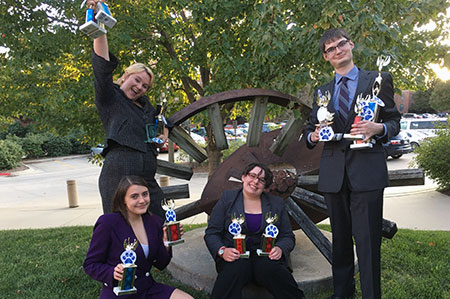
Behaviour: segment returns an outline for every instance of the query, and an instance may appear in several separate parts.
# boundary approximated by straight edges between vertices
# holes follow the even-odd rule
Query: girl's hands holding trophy
[[[122,280],[123,274],[124,269],[122,264],[119,263],[114,269],[114,271],[113,275],[114,279],[119,281]]]
[[[228,262],[232,262],[240,258],[240,252],[236,249],[232,247],[228,247],[224,249],[224,252],[222,256],[223,259]]]

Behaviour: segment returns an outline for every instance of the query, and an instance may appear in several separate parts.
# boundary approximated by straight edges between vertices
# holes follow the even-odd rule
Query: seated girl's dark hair
[[[145,179],[139,176],[131,175],[123,176],[119,182],[113,197],[113,203],[112,212],[119,212],[128,222],[128,215],[127,210],[124,199],[129,187],[132,185],[145,186],[148,190],[149,188]]]
[[[250,171],[256,167],[257,167],[261,168],[264,172],[264,178],[266,182],[264,187],[267,188],[272,184],[273,179],[273,175],[270,169],[265,165],[261,163],[251,163],[245,168],[242,174],[243,175],[247,175]]]

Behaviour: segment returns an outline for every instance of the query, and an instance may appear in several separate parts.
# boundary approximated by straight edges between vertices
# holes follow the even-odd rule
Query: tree
[[[297,95],[304,89],[326,82],[332,75],[330,66],[323,60],[317,44],[322,32],[331,27],[344,27],[352,34],[356,47],[354,52],[357,65],[362,68],[375,69],[378,55],[387,54],[392,56],[390,70],[396,79],[396,87],[414,89],[424,84],[425,78],[435,76],[428,64],[435,62],[449,64],[444,58],[450,47],[441,44],[441,40],[449,36],[444,26],[448,21],[443,12],[450,6],[446,0],[427,1],[405,0],[398,1],[376,0],[343,1],[229,0],[220,1],[212,0],[193,1],[189,0],[120,0],[109,0],[108,4],[119,23],[109,31],[110,47],[122,63],[117,71],[119,73],[134,60],[153,64],[157,79],[149,96],[157,102],[163,92],[170,99],[169,115],[183,106],[204,96],[231,89],[260,87]],[[89,63],[91,41],[77,30],[83,19],[84,10],[78,9],[81,1],[65,0],[1,0],[0,45],[9,48],[9,53],[1,55],[1,71],[0,80],[3,92],[0,98],[1,113],[10,116],[23,115],[48,128],[63,133],[70,128],[83,128],[92,139],[100,140],[103,131],[93,103],[92,75]],[[219,153],[214,147],[213,138],[209,138],[208,151],[210,157],[217,157]],[[417,28],[427,24],[431,19],[436,25],[434,29],[418,31]],[[208,120],[203,114],[198,119],[206,125]],[[226,107],[223,112],[229,114],[233,107]]]
[[[430,97],[430,106],[435,110],[438,112],[446,112],[450,111],[450,81],[442,82],[444,81],[438,81],[436,84],[434,89]]]
[[[430,103],[430,99],[433,89],[431,88],[424,91],[419,90],[414,93],[412,98],[413,102],[409,109],[409,112],[418,113],[428,113],[435,112],[433,108],[432,109]]]

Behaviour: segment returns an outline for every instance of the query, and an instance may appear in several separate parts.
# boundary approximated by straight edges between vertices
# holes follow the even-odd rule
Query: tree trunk
[[[221,163],[221,159],[222,155],[221,151],[217,149],[213,132],[212,127],[209,123],[206,127],[207,136],[208,140],[207,148],[208,158],[208,177],[210,177],[215,170],[219,165]]]

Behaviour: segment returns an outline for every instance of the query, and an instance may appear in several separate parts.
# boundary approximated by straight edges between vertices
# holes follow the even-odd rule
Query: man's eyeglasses
[[[253,180],[257,180],[259,184],[260,183],[264,185],[266,184],[266,180],[263,178],[257,177],[259,176],[253,173],[248,173],[247,175]]]
[[[328,49],[324,50],[324,53],[327,54],[333,54],[337,49],[338,48],[342,49],[349,41],[350,40],[346,39],[344,40],[343,40],[336,45],[337,46],[329,47]]]

